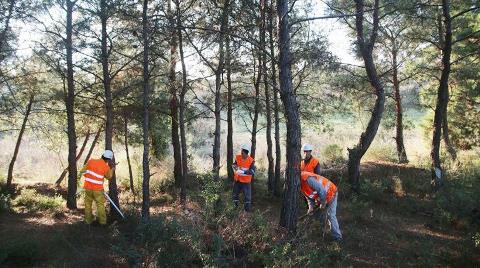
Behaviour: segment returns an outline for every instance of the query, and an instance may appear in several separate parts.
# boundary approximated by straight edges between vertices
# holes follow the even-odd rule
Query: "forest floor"
[[[299,220],[297,234],[292,235],[278,225],[282,199],[268,195],[261,173],[255,183],[254,194],[254,213],[247,213],[232,207],[228,201],[230,194],[229,183],[218,185],[223,205],[209,194],[215,184],[195,183],[190,190],[189,201],[184,209],[167,193],[160,193],[152,196],[151,211],[155,224],[148,227],[142,225],[138,217],[138,206],[122,204],[127,211],[127,220],[110,223],[108,227],[89,226],[83,223],[83,208],[81,201],[77,211],[70,211],[63,208],[54,211],[29,208],[12,201],[10,209],[0,211],[0,267],[34,266],[39,267],[127,267],[134,264],[145,267],[162,266],[224,266],[257,267],[324,266],[329,265],[362,267],[447,266],[465,267],[480,266],[480,248],[478,248],[480,215],[477,207],[469,207],[467,213],[453,213],[457,206],[447,207],[461,199],[452,196],[458,192],[446,190],[432,195],[429,187],[430,175],[429,171],[410,166],[381,162],[368,162],[362,164],[361,172],[363,180],[361,194],[349,192],[347,183],[337,178],[344,177],[341,170],[326,170],[326,175],[339,185],[340,193],[337,214],[344,238],[342,244],[333,243],[328,237],[322,238],[322,226],[315,216],[304,217]],[[65,195],[65,189],[58,189],[48,184],[23,185],[17,185],[17,191],[26,188],[33,188],[41,196]],[[306,206],[302,201],[298,213],[302,216],[306,211]]]

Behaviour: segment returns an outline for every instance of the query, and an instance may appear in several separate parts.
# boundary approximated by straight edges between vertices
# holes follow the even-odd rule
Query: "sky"
[[[311,24],[312,28],[323,33],[327,38],[330,44],[329,49],[333,53],[339,58],[342,63],[353,64],[359,64],[359,61],[352,54],[351,49],[352,39],[346,35],[348,31],[345,25],[336,19],[323,19],[312,21]],[[18,22],[12,26],[16,28],[15,30],[20,32],[18,41],[19,49],[18,54],[21,56],[26,56],[31,55],[31,48],[34,44],[33,40],[39,40],[40,36],[36,32],[39,30],[33,25],[25,25]],[[327,7],[323,1],[317,1],[313,1],[313,8],[308,15],[312,17],[316,17],[328,15]],[[44,15],[45,20],[49,18]]]

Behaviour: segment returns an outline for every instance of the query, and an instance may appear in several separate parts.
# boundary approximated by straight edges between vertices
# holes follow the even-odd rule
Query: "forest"
[[[0,0],[0,267],[326,267],[480,267],[480,27],[480,0],[143,0]]]

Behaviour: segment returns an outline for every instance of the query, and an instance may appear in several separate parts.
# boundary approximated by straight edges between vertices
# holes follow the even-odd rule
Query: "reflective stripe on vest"
[[[94,175],[92,176],[96,177],[100,179],[103,179],[104,177],[104,176],[94,172],[90,170],[86,170],[85,173],[87,174]]]
[[[99,185],[103,185],[103,180],[101,181],[88,178],[86,178],[83,180]]]

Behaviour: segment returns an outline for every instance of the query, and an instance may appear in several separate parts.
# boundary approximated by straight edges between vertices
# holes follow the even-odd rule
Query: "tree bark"
[[[12,158],[9,165],[6,185],[7,189],[10,189],[12,184],[13,178],[13,171],[15,162],[17,158],[22,139],[31,110],[32,105],[34,100],[34,95],[31,95],[28,103],[26,109],[21,127],[17,140]]]
[[[397,152],[399,163],[408,163],[408,160],[404,144],[403,127],[403,113],[401,101],[400,90],[400,83],[398,79],[397,51],[395,38],[392,41],[393,44],[392,55],[393,79],[394,95],[396,106],[396,138]]]
[[[274,161],[273,156],[271,131],[272,127],[271,113],[270,98],[270,90],[269,90],[267,65],[266,46],[265,38],[266,32],[266,0],[260,0],[261,10],[261,19],[262,23],[261,26],[260,43],[260,47],[262,50],[263,57],[263,61],[262,68],[264,73],[263,78],[265,94],[266,112],[266,134],[267,148],[268,170],[268,189],[270,193],[274,193]]]
[[[454,161],[457,159],[457,154],[455,149],[453,145],[450,141],[449,136],[448,117],[448,111],[446,111],[444,117],[442,127],[442,132],[443,140],[445,144],[447,150],[450,155]]]
[[[66,0],[66,43],[65,43],[67,62],[67,92],[66,101],[67,123],[69,151],[68,154],[68,166],[69,172],[68,179],[67,202],[67,207],[70,209],[76,209],[77,207],[76,201],[77,181],[76,149],[76,134],[74,113],[75,105],[74,71],[73,68],[73,44],[72,40],[73,24],[73,8],[76,3],[70,0]]]
[[[187,90],[187,72],[184,58],[183,43],[183,38],[181,30],[180,6],[179,1],[176,1],[177,11],[178,41],[180,57],[182,68],[182,87],[180,95],[180,109],[179,113],[180,127],[181,149],[182,157],[182,174],[181,183],[180,200],[183,206],[186,202],[186,184],[188,180],[188,157],[186,136],[185,125],[185,97]]]
[[[230,37],[228,34],[226,37],[226,66],[227,88],[227,162],[226,164],[228,177],[230,181],[234,181],[234,172],[232,166],[234,161],[233,144],[233,103],[231,73],[231,46]]]
[[[221,19],[220,32],[220,36],[218,40],[218,51],[219,56],[217,68],[215,72],[215,95],[214,106],[215,128],[214,136],[213,153],[213,169],[212,171],[216,180],[220,179],[219,178],[220,160],[220,148],[221,142],[220,138],[221,124],[221,93],[222,77],[224,69],[225,40],[226,32],[228,28],[228,20],[229,12],[230,0],[225,0],[222,12]]]
[[[273,25],[274,23],[274,14],[275,10],[274,5],[275,0],[271,0],[270,6],[271,10],[269,14],[269,39],[270,47],[271,67],[271,78],[273,91],[274,101],[275,132],[275,172],[273,186],[274,191],[274,195],[279,196],[279,185],[281,173],[280,167],[281,165],[281,161],[280,132],[279,107],[278,96],[279,92],[278,91],[276,71],[277,59],[275,54],[274,37]]]
[[[444,183],[444,173],[441,166],[440,157],[440,145],[442,125],[447,109],[449,95],[448,88],[448,82],[451,64],[450,61],[452,41],[451,19],[448,0],[442,0],[442,11],[445,29],[444,30],[444,45],[442,48],[442,71],[439,85],[437,93],[437,98],[434,118],[433,127],[433,133],[431,154],[432,166],[432,185],[434,190],[438,190]]]
[[[300,171],[300,164],[301,158],[300,154],[301,146],[301,130],[298,105],[292,84],[289,25],[288,12],[289,9],[288,0],[277,0],[278,27],[279,47],[279,60],[280,94],[284,107],[287,121],[286,125],[287,131],[287,148],[286,153],[287,157],[286,180],[280,220],[280,225],[292,232],[296,231],[298,215],[298,210]]]
[[[171,136],[173,149],[174,163],[174,176],[175,184],[178,188],[181,184],[182,170],[182,164],[181,149],[179,131],[179,117],[176,78],[177,50],[178,45],[177,42],[177,32],[175,29],[176,24],[174,15],[172,11],[171,5],[171,1],[167,1],[167,13],[169,17],[169,22],[171,30],[170,34],[171,34],[169,43],[170,47],[170,51],[169,74],[168,76],[169,80],[169,86],[171,97],[170,101],[171,125]]]
[[[87,143],[91,134],[90,131],[91,130],[88,130],[82,145],[79,152],[77,153],[76,160],[77,161],[79,160],[85,149]],[[56,186],[59,186],[65,177],[68,172],[68,168],[69,167],[65,168],[55,183]]]
[[[378,30],[378,23],[379,19],[378,14],[378,0],[375,0],[375,8],[373,12],[373,26],[369,40],[365,40],[363,26],[364,5],[363,0],[356,0],[356,22],[357,42],[364,61],[368,79],[375,91],[376,98],[372,113],[366,129],[361,135],[359,142],[354,148],[348,150],[349,154],[348,165],[348,174],[350,183],[355,191],[359,191],[360,183],[360,171],[359,171],[361,159],[371,144],[377,132],[383,114],[385,98],[384,89],[379,79],[373,59],[372,53]]]
[[[255,93],[254,116],[252,122],[251,150],[250,154],[252,158],[255,158],[256,152],[256,138],[257,134],[258,122],[260,106],[260,84],[262,80],[262,53],[258,52],[258,63],[257,78],[256,78],[254,83]]]
[[[134,196],[134,200],[135,198],[135,191],[133,175],[130,158],[129,152],[128,139],[128,119],[126,114],[125,113],[124,120],[124,133],[125,137],[124,142],[126,153],[127,162],[129,171],[129,175],[130,187],[131,191]]]
[[[149,44],[148,27],[147,20],[148,0],[143,0],[142,25],[142,33],[144,50],[143,53],[143,106],[144,110],[143,123],[143,144],[144,148],[143,155],[143,180],[142,191],[143,195],[142,206],[142,218],[145,220],[149,220],[150,216],[150,202],[149,183],[150,179],[149,158],[149,100],[150,96],[149,81],[150,78],[148,56]]]
[[[113,151],[112,147],[113,141],[113,101],[111,87],[111,76],[109,66],[109,60],[110,52],[107,44],[108,40],[107,27],[108,13],[106,0],[100,0],[101,37],[101,55],[103,79],[103,83],[105,95],[106,118],[105,133],[105,149]],[[118,196],[118,192],[116,180],[116,175],[114,170],[112,178],[109,181],[109,196],[115,204],[120,208]],[[110,215],[116,218],[120,216],[112,204],[110,204]],[[115,156],[112,161],[115,162]]]

